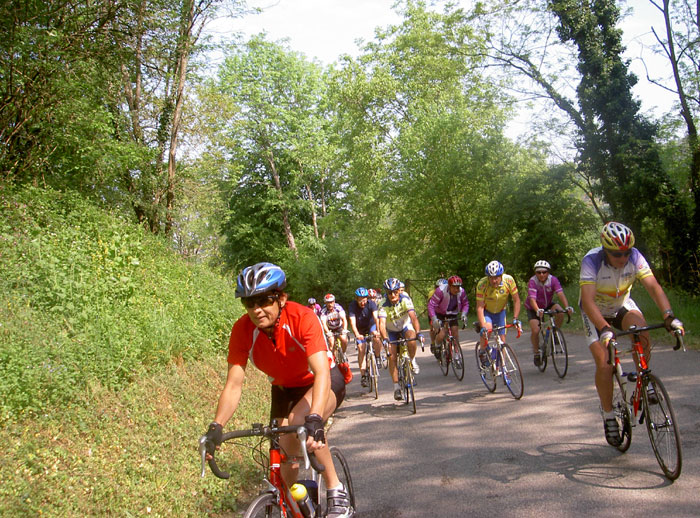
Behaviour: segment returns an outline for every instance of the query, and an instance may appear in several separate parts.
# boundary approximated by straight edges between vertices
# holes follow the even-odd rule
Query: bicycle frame
[[[303,456],[305,468],[313,467],[315,477],[326,469],[315,457],[307,453],[306,446],[306,429],[302,426],[291,426],[277,427],[277,421],[273,420],[270,426],[264,426],[260,424],[253,424],[251,430],[242,430],[229,432],[223,435],[222,442],[237,438],[256,436],[265,438],[269,440],[269,461],[267,475],[263,477],[263,481],[267,483],[267,488],[262,490],[260,494],[270,493],[274,496],[275,502],[280,508],[282,516],[292,518],[304,518],[303,514],[299,508],[281,474],[281,464],[290,460],[286,454],[282,452],[279,441],[279,437],[287,433],[296,433],[302,447]],[[218,478],[228,479],[230,474],[219,469],[212,451],[208,451],[212,456],[208,461],[209,467]],[[202,477],[204,477],[207,448],[205,436],[199,440],[199,449],[202,461]]]
[[[650,370],[648,354],[642,345],[640,333],[650,330],[664,328],[664,323],[642,327],[631,326],[627,331],[620,332],[617,336],[632,335],[632,346],[629,350],[619,351],[617,339],[611,339],[608,344],[608,363],[614,367],[612,379],[613,407],[621,434],[617,444],[610,443],[623,453],[630,447],[632,436],[632,428],[638,423],[645,423],[650,442],[658,463],[667,478],[672,481],[679,477],[682,469],[682,451],[680,433],[669,396],[661,380]],[[633,352],[635,371],[627,373],[623,372],[620,358],[621,354]],[[674,351],[684,346],[681,330],[674,331],[677,342]],[[627,399],[626,381],[636,381],[631,398]],[[650,342],[648,350],[652,348]]]
[[[664,328],[665,324],[658,324],[641,328],[632,325],[627,331],[617,333],[618,337],[632,334],[632,345],[630,349],[621,352],[618,348],[618,342],[611,339],[608,345],[609,351],[609,358],[608,363],[613,365],[618,374],[631,382],[630,375],[635,374],[636,378],[635,387],[630,402],[632,406],[634,418],[638,416],[642,403],[643,378],[651,373],[647,358],[640,340],[640,336],[642,332],[656,329]],[[624,353],[633,353],[635,368],[635,373],[623,372],[620,357]],[[682,340],[677,334],[677,346],[673,348],[676,350],[682,345],[684,352],[686,349]]]

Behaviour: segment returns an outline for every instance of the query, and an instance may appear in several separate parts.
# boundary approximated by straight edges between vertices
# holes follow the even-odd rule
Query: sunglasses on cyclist
[[[625,257],[629,257],[631,255],[632,251],[633,250],[619,251],[614,251],[606,250],[607,253],[611,256],[617,258]]]
[[[280,299],[277,295],[257,295],[259,296],[248,297],[242,298],[241,301],[245,308],[251,309],[257,306],[261,308],[267,307],[273,304]]]
[[[549,271],[547,270],[538,270],[540,271],[535,271],[535,272],[537,275],[541,275],[549,273]]]

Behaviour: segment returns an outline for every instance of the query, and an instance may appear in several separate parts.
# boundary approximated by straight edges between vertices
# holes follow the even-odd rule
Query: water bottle
[[[546,329],[545,338],[545,344],[549,343],[548,342],[549,337],[550,333],[550,328],[548,328]]]
[[[498,349],[495,347],[490,347],[490,355],[493,362],[495,362],[498,356]]]
[[[314,506],[305,485],[301,483],[294,483],[290,489],[290,491],[300,510],[305,518],[313,518],[314,514]]]

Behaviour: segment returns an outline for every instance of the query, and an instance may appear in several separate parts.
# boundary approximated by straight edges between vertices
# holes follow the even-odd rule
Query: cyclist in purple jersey
[[[570,306],[559,281],[556,277],[550,274],[550,264],[544,260],[538,260],[534,266],[535,275],[528,281],[528,291],[525,305],[531,330],[531,340],[533,348],[534,362],[536,366],[540,366],[539,343],[540,320],[545,310],[562,310],[562,306],[554,302],[553,298],[555,293],[568,313],[573,314],[573,307]],[[556,314],[555,321],[558,328],[563,324],[563,314]]]
[[[457,319],[459,316],[466,327],[467,322],[467,315],[469,307],[468,299],[465,291],[462,287],[462,280],[459,276],[455,275],[449,278],[447,283],[438,285],[428,302],[428,315],[431,322],[431,352],[439,358],[439,353],[434,344],[442,342],[444,340],[446,332],[442,327],[442,322],[446,320],[451,320],[451,332],[459,343],[459,333]]]
[[[308,307],[313,310],[316,315],[320,318],[321,314],[321,306],[317,303],[315,298],[309,298],[307,302],[307,307]]]

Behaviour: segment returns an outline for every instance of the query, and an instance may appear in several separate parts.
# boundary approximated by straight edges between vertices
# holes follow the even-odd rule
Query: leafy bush
[[[167,242],[98,208],[78,195],[28,187],[15,190],[0,186],[0,295],[2,323],[0,330],[0,408],[3,420],[26,413],[36,414],[73,401],[93,379],[108,388],[121,388],[143,372],[177,358],[195,358],[222,348],[234,318],[241,310],[228,281],[201,266],[190,264],[172,253]]]

